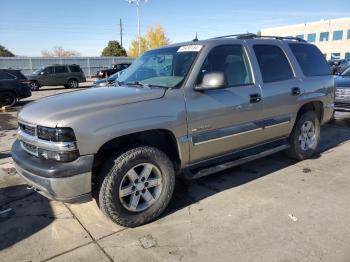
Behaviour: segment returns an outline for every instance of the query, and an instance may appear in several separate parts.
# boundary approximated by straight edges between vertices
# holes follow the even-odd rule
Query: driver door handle
[[[260,94],[256,93],[254,94],[250,94],[250,103],[257,103],[261,101],[262,99]]]

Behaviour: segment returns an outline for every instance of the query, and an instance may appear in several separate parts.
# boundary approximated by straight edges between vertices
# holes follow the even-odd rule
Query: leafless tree
[[[81,55],[78,51],[72,50],[66,50],[62,47],[55,47],[51,50],[53,51],[43,50],[41,53],[43,57],[72,57],[81,56]]]

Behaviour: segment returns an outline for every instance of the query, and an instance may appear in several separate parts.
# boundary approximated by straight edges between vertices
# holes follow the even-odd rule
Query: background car
[[[123,70],[118,72],[112,75],[106,79],[106,78],[101,79],[97,80],[94,82],[92,87],[101,87],[106,86],[113,85],[118,78],[124,73],[126,69]]]
[[[340,74],[346,70],[350,65],[350,62],[348,60],[344,59],[339,59],[341,60],[329,60],[328,63],[330,66],[333,74],[336,75]]]
[[[335,78],[335,84],[336,88],[335,95],[335,110],[340,111],[346,111],[350,112],[350,67],[348,67],[343,73]]]
[[[102,78],[108,76],[110,76],[114,74],[127,68],[132,64],[130,63],[121,63],[119,64],[114,64],[109,67],[109,68],[101,70],[97,72],[97,76],[98,78]]]
[[[21,99],[26,98],[31,96],[30,83],[24,75],[19,70],[5,69],[0,69],[0,106],[11,106],[15,105],[17,101]]]
[[[45,66],[38,69],[33,72],[28,78],[31,82],[31,87],[32,91],[37,91],[42,86],[54,86],[63,85],[67,88],[77,88],[80,82],[85,82],[86,78],[84,73],[79,65],[71,64],[73,65],[57,65]]]

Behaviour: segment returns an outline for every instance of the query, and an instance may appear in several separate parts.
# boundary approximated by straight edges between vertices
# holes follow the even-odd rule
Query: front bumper
[[[91,194],[91,173],[93,161],[93,155],[82,156],[71,162],[57,162],[43,159],[30,155],[21,148],[20,142],[16,140],[12,147],[12,157],[15,163],[15,167],[18,173],[25,179],[28,184],[33,186],[39,193],[51,199],[66,202],[73,203],[90,201],[92,199]]]

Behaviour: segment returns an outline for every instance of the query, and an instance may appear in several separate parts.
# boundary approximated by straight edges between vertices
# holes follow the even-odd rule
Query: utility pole
[[[120,32],[120,42],[122,49],[123,47],[123,33],[122,24],[122,20],[121,17],[119,22]]]
[[[141,40],[140,17],[140,4],[142,0],[128,0],[128,3],[131,4],[136,4],[137,10],[137,16],[138,32],[138,53],[140,56],[141,50]],[[144,0],[146,4],[148,1],[148,0]]]

